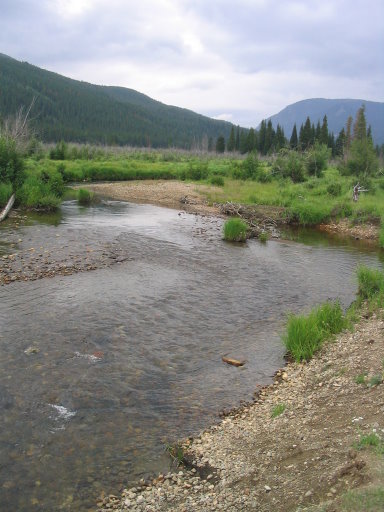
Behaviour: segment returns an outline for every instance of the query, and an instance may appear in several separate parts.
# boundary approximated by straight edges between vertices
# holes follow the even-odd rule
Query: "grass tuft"
[[[247,237],[248,226],[244,221],[238,218],[232,218],[225,222],[223,229],[224,239],[230,241],[245,242]]]
[[[94,193],[89,191],[85,189],[80,188],[77,195],[78,203],[83,206],[87,206],[91,204],[94,201],[95,195]]]
[[[277,404],[273,409],[271,415],[272,418],[275,418],[283,413],[286,409],[286,405],[284,404]]]
[[[283,341],[287,350],[297,362],[311,359],[316,351],[319,350],[326,339],[339,332],[346,327],[347,322],[339,302],[326,302],[320,306],[315,308],[307,315],[289,315],[287,325],[286,332],[283,336]]]

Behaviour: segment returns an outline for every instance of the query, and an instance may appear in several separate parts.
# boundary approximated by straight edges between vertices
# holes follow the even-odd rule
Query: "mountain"
[[[71,79],[4,55],[0,53],[0,117],[12,116],[22,106],[28,107],[35,96],[36,100],[31,115],[31,121],[40,138],[47,142],[66,141],[141,146],[190,148],[211,137],[215,141],[220,134],[228,138],[232,127],[231,123],[212,119],[186,109],[166,105],[134,90],[121,87],[100,86]]]
[[[365,104],[365,113],[367,122],[367,126],[371,125],[374,143],[380,145],[384,143],[384,103],[369,101],[358,99],[307,99],[292,104],[286,107],[278,113],[269,118],[272,122],[273,127],[276,128],[278,123],[282,128],[283,126],[286,137],[290,138],[294,124],[295,123],[299,132],[301,124],[305,123],[307,116],[316,125],[318,121],[322,122],[324,115],[327,115],[328,127],[329,131],[334,133],[336,137],[341,129],[346,127],[348,117],[352,116],[354,120],[358,109]]]

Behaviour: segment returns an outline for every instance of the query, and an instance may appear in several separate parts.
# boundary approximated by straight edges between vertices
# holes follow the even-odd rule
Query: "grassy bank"
[[[310,360],[313,356],[322,346],[324,342],[329,340],[349,325],[351,325],[351,319],[355,317],[356,310],[360,308],[364,304],[371,313],[384,307],[384,272],[364,266],[360,266],[357,271],[358,289],[357,299],[345,314],[338,302],[327,302],[315,308],[307,315],[289,315],[285,332],[282,338],[287,351],[295,361]]]
[[[24,181],[17,194],[17,203],[29,208],[55,208],[60,203],[64,185],[74,182],[85,182],[147,180],[182,180],[210,186],[203,193],[209,203],[224,203],[228,201],[250,205],[263,205],[283,208],[286,221],[303,225],[314,225],[347,217],[354,224],[369,222],[379,225],[384,217],[384,178],[381,172],[368,176],[350,175],[340,163],[327,164],[319,174],[312,174],[309,155],[286,151],[281,155],[271,156],[259,161],[256,155],[243,156],[235,153],[220,155],[214,153],[198,154],[174,151],[109,151],[75,146],[63,155],[59,152],[43,151],[24,159]],[[4,205],[10,192],[9,183],[0,183],[0,205]],[[352,189],[359,181],[364,189],[356,203],[352,199]],[[379,243],[384,247],[384,232],[382,227]]]

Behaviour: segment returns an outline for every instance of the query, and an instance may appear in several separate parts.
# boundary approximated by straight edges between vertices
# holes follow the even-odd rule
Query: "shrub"
[[[296,361],[307,360],[311,359],[314,353],[319,350],[325,340],[331,336],[341,331],[346,325],[346,320],[339,302],[327,302],[322,305],[312,310],[307,316],[301,315],[290,315],[287,323],[286,332],[283,336],[283,341],[288,351]]]
[[[51,160],[64,160],[68,158],[68,145],[63,141],[61,141],[56,144],[55,148],[52,148],[49,155]]]
[[[261,232],[258,237],[259,240],[264,243],[268,241],[269,237],[269,234],[266,232]]]
[[[80,188],[78,191],[78,196],[77,196],[79,204],[85,206],[90,205],[94,200],[94,193],[89,191],[85,189]]]
[[[224,239],[230,241],[234,241],[243,242],[246,240],[248,227],[246,223],[242,220],[238,218],[232,218],[225,222],[223,230],[224,232]]]
[[[258,158],[256,153],[252,152],[247,157],[243,162],[241,166],[242,174],[242,179],[256,179],[258,174],[259,164]]]
[[[289,150],[283,149],[280,153],[278,157],[275,161],[273,165],[273,172],[278,175],[285,178],[288,177],[295,183],[305,181],[305,173],[304,160],[302,155],[297,152],[293,150]]]
[[[342,191],[342,187],[340,183],[338,182],[333,182],[328,185],[326,190],[328,194],[335,197],[340,196]]]
[[[224,180],[222,176],[218,176],[216,175],[211,177],[210,182],[213,185],[220,186],[224,186]]]
[[[313,176],[320,177],[322,176],[323,172],[326,168],[330,155],[330,149],[324,144],[316,143],[306,154],[306,166],[308,174]]]

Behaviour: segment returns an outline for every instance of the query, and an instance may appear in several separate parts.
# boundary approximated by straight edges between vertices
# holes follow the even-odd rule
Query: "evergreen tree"
[[[247,151],[247,133],[243,130],[240,131],[239,150],[241,154],[245,154]]]
[[[246,144],[247,152],[251,152],[257,149],[257,141],[256,134],[254,128],[250,128],[250,129],[247,136],[247,140]]]
[[[238,124],[236,131],[236,135],[235,146],[236,151],[239,151],[240,147],[240,128]]]
[[[234,126],[232,126],[229,138],[227,144],[227,150],[228,152],[232,152],[235,150],[236,140],[235,142],[235,137]]]
[[[275,144],[274,147],[275,151],[278,151],[286,146],[286,141],[283,128],[278,123],[276,130]]]
[[[299,145],[301,149],[303,151],[307,149],[311,146],[312,140],[312,129],[310,119],[308,116],[304,125],[300,130]]]
[[[316,128],[315,140],[320,141],[321,133],[321,128],[320,121],[318,121]]]
[[[260,153],[263,154],[265,154],[265,150],[266,130],[266,121],[264,120],[263,119],[260,126],[259,135],[259,144],[258,148]]]
[[[274,145],[275,133],[271,120],[269,120],[267,124],[265,140],[264,149],[264,153],[262,154],[266,154],[270,153]]]
[[[221,135],[217,138],[216,145],[216,152],[219,153],[224,153],[225,151],[225,139],[223,135]]]
[[[346,137],[344,128],[342,128],[335,142],[335,155],[341,157],[345,156],[344,155],[344,150],[346,142]]]
[[[353,140],[357,140],[364,141],[367,137],[367,132],[365,114],[365,106],[362,106],[358,111],[357,113],[355,122],[353,130]]]
[[[328,144],[328,135],[329,137],[328,131],[328,127],[327,116],[325,115],[323,119],[323,122],[321,127],[320,138],[319,142],[322,144]]]
[[[295,150],[297,149],[298,145],[298,138],[297,133],[296,122],[293,127],[292,132],[290,139],[290,147]]]
[[[352,126],[353,120],[352,116],[349,116],[347,122],[346,128],[345,147],[344,154],[346,154],[349,152],[352,140]]]

